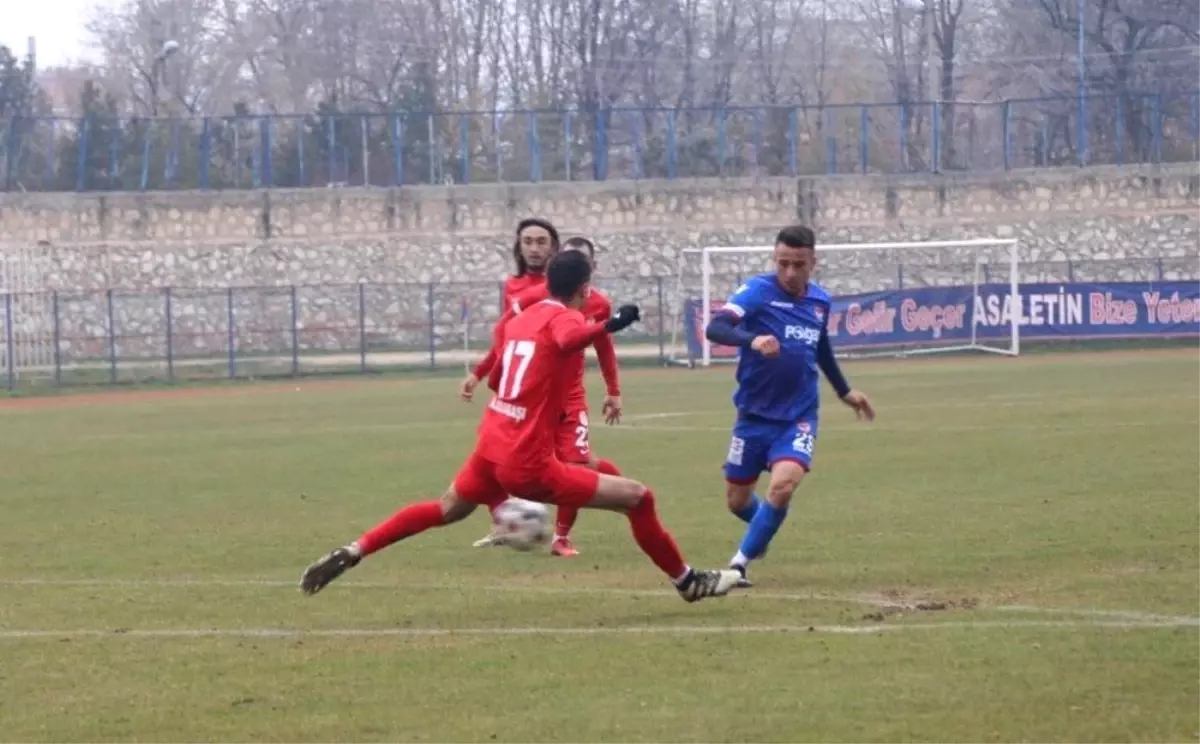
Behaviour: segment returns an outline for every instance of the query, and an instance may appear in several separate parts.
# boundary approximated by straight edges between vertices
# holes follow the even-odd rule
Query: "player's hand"
[[[751,349],[759,353],[763,356],[769,358],[777,357],[780,352],[780,347],[778,339],[770,335],[762,335],[755,338],[751,345]]]
[[[851,390],[847,395],[841,398],[842,402],[854,410],[857,418],[861,420],[872,421],[875,419],[876,413],[867,395],[858,391]]]
[[[640,320],[640,310],[638,306],[634,305],[624,305],[619,308],[605,324],[606,329],[611,335],[620,331]]]
[[[612,425],[619,423],[623,408],[620,396],[605,395],[602,411],[607,424]]]
[[[472,400],[474,391],[480,381],[473,373],[468,375],[460,384],[460,396],[463,400],[468,402]]]

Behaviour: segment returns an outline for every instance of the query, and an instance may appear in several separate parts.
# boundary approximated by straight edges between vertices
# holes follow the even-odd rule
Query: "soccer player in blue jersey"
[[[751,586],[745,575],[748,563],[762,556],[787,515],[792,496],[810,468],[817,435],[820,380],[816,370],[821,370],[842,402],[852,408],[860,419],[874,420],[875,412],[867,395],[850,388],[835,359],[827,331],[831,302],[828,292],[810,280],[816,264],[815,238],[811,228],[791,225],[778,233],[774,252],[775,272],[755,276],[740,287],[711,321],[705,332],[711,342],[740,348],[733,401],[738,414],[724,467],[727,484],[726,497],[729,510],[749,526],[730,567],[742,573],[741,586]],[[753,491],[762,471],[770,472],[769,490],[762,500]]]

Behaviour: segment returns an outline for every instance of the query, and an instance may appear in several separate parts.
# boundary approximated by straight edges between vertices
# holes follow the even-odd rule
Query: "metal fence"
[[[1170,94],[1144,93],[1090,97],[1082,127],[1076,98],[1040,98],[987,103],[963,102],[839,105],[820,108],[759,106],[693,109],[617,108],[588,112],[563,110],[113,119],[20,118],[0,120],[0,189],[20,191],[111,191],[379,186],[626,179],[970,171],[1076,164],[1114,164],[1200,160],[1200,91]]]
[[[402,369],[458,369],[480,358],[488,346],[501,303],[502,283],[382,284],[206,288],[166,288],[154,291],[45,292],[0,294],[0,384],[11,389],[44,386],[364,373]],[[700,297],[700,273],[693,267],[677,276],[606,278],[596,283],[618,303],[635,301],[642,309],[642,321],[616,339],[619,356],[654,364],[683,353],[684,338],[676,336],[684,300]],[[1088,282],[1190,280],[1200,277],[1200,257],[1182,258],[1035,262],[1021,264],[1022,280]],[[941,256],[935,263],[876,261],[871,286],[897,288],[971,283],[974,259],[966,253],[953,257]],[[747,275],[765,269],[763,257],[752,257],[736,267],[729,265],[713,277],[714,296],[724,296]],[[862,291],[863,269],[849,270],[824,267],[822,281],[834,295]],[[1006,281],[1009,266],[1002,260],[983,266],[982,281]]]

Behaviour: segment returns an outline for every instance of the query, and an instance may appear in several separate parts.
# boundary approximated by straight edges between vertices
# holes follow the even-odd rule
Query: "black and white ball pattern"
[[[495,529],[498,534],[503,536],[505,544],[517,550],[528,551],[546,543],[550,537],[549,512],[544,504],[511,497],[498,507],[494,513]]]

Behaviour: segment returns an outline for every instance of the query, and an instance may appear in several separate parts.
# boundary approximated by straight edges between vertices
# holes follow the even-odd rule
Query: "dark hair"
[[[546,273],[547,287],[550,295],[559,300],[565,301],[573,297],[580,288],[590,280],[592,271],[590,259],[577,250],[559,252],[549,262]]]
[[[782,244],[791,248],[815,248],[816,244],[814,232],[811,228],[801,225],[793,225],[783,228],[777,235],[776,240],[776,244]]]
[[[530,227],[539,227],[545,229],[549,234],[551,241],[553,252],[557,253],[560,247],[560,241],[558,231],[548,220],[533,217],[523,219],[518,223],[513,248],[513,254],[516,266],[515,276],[520,277],[524,276],[528,273],[529,268],[520,250],[521,234],[524,230]]]
[[[591,239],[581,236],[574,236],[563,242],[562,250],[577,250],[586,251],[589,257],[595,259],[595,244]]]

